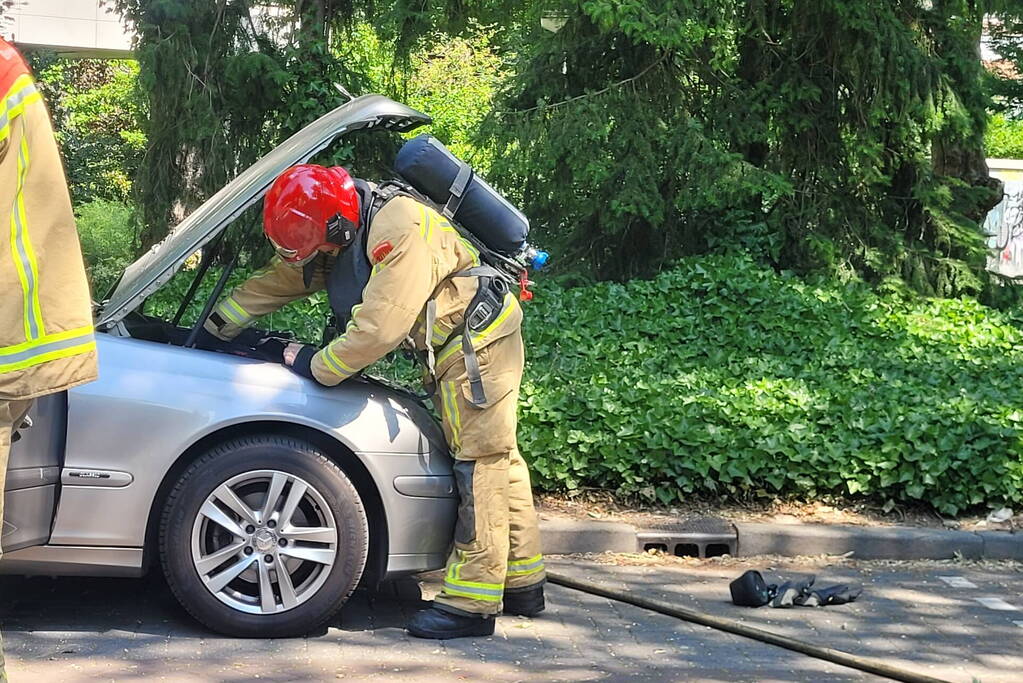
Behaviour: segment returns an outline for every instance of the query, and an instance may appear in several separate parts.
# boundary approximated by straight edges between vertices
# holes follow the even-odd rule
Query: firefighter
[[[26,63],[12,45],[0,38],[0,206],[5,221],[0,232],[0,361],[0,522],[3,516],[3,495],[11,444],[34,399],[93,380],[98,375],[89,291],[66,181],[49,116]],[[6,681],[0,641],[0,681]]]
[[[339,384],[404,343],[427,358],[446,439],[456,460],[453,470],[460,498],[454,546],[442,589],[431,608],[415,614],[407,628],[412,635],[429,639],[492,635],[498,612],[534,616],[544,609],[544,567],[527,466],[516,448],[516,409],[524,356],[520,327],[522,313],[516,298],[494,278],[476,275],[485,271],[476,248],[441,215],[409,194],[382,191],[380,187],[352,178],[344,168],[301,165],[287,170],[273,183],[264,203],[264,231],[277,250],[277,257],[217,305],[203,327],[220,340],[230,340],[254,319],[323,288],[344,331],[323,349],[291,343],[284,352],[284,363],[297,373],[327,386]],[[465,333],[467,319],[474,322]]]

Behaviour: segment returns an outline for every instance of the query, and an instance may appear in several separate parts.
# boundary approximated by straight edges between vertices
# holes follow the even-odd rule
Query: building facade
[[[7,10],[0,26],[0,34],[23,47],[51,49],[62,55],[82,57],[131,57],[133,31],[113,9],[111,0],[14,0],[13,5]]]

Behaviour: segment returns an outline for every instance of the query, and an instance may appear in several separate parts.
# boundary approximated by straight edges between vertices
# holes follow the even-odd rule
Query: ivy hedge
[[[699,493],[742,497],[787,494],[810,498],[831,494],[868,496],[885,501],[926,501],[947,515],[981,504],[1023,504],[1023,337],[1017,320],[968,299],[922,299],[891,289],[872,290],[862,285],[808,280],[765,268],[745,256],[691,258],[650,280],[569,288],[541,282],[536,303],[528,308],[526,328],[528,364],[520,408],[520,446],[531,463],[538,486],[553,490],[599,487],[668,504]]]

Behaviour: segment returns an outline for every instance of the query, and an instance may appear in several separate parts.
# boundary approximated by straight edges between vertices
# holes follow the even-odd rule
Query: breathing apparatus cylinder
[[[515,258],[525,247],[530,223],[525,216],[481,177],[475,174],[467,163],[459,159],[434,137],[424,134],[406,142],[396,156],[394,167],[398,174],[417,190],[441,207],[444,213],[470,232],[488,248],[509,258]]]

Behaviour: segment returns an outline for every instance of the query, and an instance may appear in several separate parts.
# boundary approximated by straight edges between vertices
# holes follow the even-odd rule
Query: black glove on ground
[[[843,584],[814,588],[815,577],[811,576],[800,581],[788,581],[779,586],[767,583],[759,571],[749,570],[729,584],[732,601],[735,605],[753,607],[758,607],[769,604],[776,608],[786,608],[794,606],[804,606],[811,607],[846,604],[855,600],[862,594],[862,587]]]
[[[848,603],[854,601],[862,592],[862,587],[857,586],[851,587],[843,584],[813,589],[802,604],[806,606],[816,606],[839,605]]]
[[[786,582],[779,587],[775,596],[771,601],[770,606],[776,608],[786,608],[798,605],[803,605],[805,600],[810,596],[812,586],[815,580],[815,576],[811,576],[801,581],[790,581]]]

